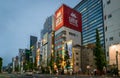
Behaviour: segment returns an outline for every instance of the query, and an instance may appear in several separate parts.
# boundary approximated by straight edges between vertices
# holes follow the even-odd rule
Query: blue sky
[[[29,46],[29,39],[30,35],[34,35],[40,38],[40,31],[43,27],[43,25],[45,21],[46,18],[54,13],[63,3],[68,5],[69,6],[73,8],[76,4],[77,4],[82,0],[0,0],[0,57],[4,58],[3,59],[3,65],[6,65],[12,61],[12,57],[16,57],[14,56],[18,55],[18,49],[21,48],[28,48]]]

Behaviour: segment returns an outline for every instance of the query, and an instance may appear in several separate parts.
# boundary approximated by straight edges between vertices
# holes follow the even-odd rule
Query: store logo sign
[[[78,22],[77,17],[75,13],[71,13],[69,17],[69,23],[77,27],[78,27]]]

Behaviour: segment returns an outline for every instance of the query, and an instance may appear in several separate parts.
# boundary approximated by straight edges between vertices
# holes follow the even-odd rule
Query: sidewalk
[[[120,77],[116,76],[114,76],[102,75],[101,76],[97,75],[96,76],[94,75],[80,74],[76,75],[77,76],[89,76],[93,78],[95,77],[96,78],[96,77],[99,78],[120,78]]]

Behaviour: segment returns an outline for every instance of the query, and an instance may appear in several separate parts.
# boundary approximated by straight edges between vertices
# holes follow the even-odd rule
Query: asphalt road
[[[55,75],[41,74],[35,74],[31,76],[24,75],[17,77],[20,78],[120,78],[118,77],[113,77],[99,76],[94,76],[80,75]]]
[[[112,77],[98,76],[94,76],[80,75],[55,75],[41,74],[37,74],[29,75],[21,74],[23,75],[19,74],[0,74],[0,78],[120,78],[120,77]]]

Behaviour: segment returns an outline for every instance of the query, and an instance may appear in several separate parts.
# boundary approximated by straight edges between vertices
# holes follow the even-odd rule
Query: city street
[[[10,74],[4,73],[6,74],[0,74],[0,78],[120,78],[118,77],[113,77],[99,76],[94,76],[80,75],[56,75],[42,74],[37,74],[29,75],[21,74],[23,75],[19,74]]]
[[[0,58],[0,78],[120,78],[120,4],[120,0],[0,0]]]
[[[42,75],[35,74],[37,75],[29,76],[24,76],[22,77],[29,78],[120,78],[118,77],[111,77],[99,76],[92,76],[80,75],[76,76],[78,75],[71,75],[73,76],[67,75],[50,75],[40,74]],[[21,78],[20,75],[19,78]]]

